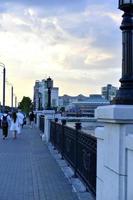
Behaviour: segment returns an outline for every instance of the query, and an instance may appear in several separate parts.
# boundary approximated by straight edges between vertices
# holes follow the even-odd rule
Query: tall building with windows
[[[115,96],[116,96],[116,91],[117,93],[118,88],[111,85],[112,84],[107,84],[107,86],[102,87],[102,91],[101,92],[103,97],[109,101],[112,101]]]
[[[40,81],[38,80],[36,80],[34,87],[34,95],[33,99],[34,105],[34,110],[43,110],[47,108],[48,100],[48,94],[47,83],[45,79],[44,79]],[[53,87],[51,90],[51,107],[58,107],[58,89],[59,91],[58,87]]]

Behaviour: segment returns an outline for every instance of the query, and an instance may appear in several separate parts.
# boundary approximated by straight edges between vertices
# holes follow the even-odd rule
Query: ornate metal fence
[[[76,133],[75,129],[65,126],[64,129],[64,156],[65,158],[72,166],[74,169],[76,166],[76,162],[75,158],[76,154]]]
[[[96,159],[97,159],[96,155],[97,147],[97,143],[96,138],[90,135],[88,135],[82,132],[80,132],[78,133],[78,137],[77,146],[78,144],[77,151],[77,158],[78,156],[77,163],[77,172],[83,179],[86,183],[89,188],[95,193],[96,191]]]
[[[44,115],[40,115],[39,118],[39,128],[43,133],[44,131],[44,117],[45,119]]]
[[[79,176],[86,184],[87,188],[91,190],[95,195],[96,191],[96,170],[97,146],[97,142],[96,138],[90,135],[86,134],[80,130],[81,128],[79,123],[77,123],[76,129],[65,126],[65,123],[61,124],[51,121],[50,133],[50,137],[51,141],[54,146],[55,149],[56,147],[61,154],[62,154],[62,158],[65,158],[73,168],[75,173],[75,176]]]

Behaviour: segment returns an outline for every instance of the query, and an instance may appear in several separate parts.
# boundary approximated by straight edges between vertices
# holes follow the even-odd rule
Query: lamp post
[[[5,65],[2,63],[0,63],[0,66],[3,67],[3,114],[5,110],[5,82],[6,72]]]
[[[10,87],[11,85],[11,110],[13,113],[13,103],[14,105],[13,96],[14,96],[13,92],[14,92],[13,86],[7,79],[6,82]]]
[[[123,18],[120,28],[122,31],[122,77],[120,80],[121,85],[117,93],[115,99],[114,97],[113,103],[118,104],[133,105],[133,0],[119,0],[119,9],[123,11],[124,11]]]
[[[11,86],[11,109],[13,113],[13,86]]]
[[[48,78],[47,79],[46,84],[47,82],[48,96],[48,100],[47,109],[50,110],[51,108],[51,90],[53,86],[53,81],[50,77]]]
[[[4,66],[3,71],[3,114],[5,111],[5,84],[6,70]]]
[[[15,94],[15,108],[17,108],[17,96]]]

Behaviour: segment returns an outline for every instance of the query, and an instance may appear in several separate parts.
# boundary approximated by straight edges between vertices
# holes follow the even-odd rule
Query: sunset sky
[[[14,85],[14,92],[17,96],[19,101],[25,96],[33,97],[33,87],[36,80],[41,80],[46,78],[49,76],[54,79],[54,86],[59,87],[59,95],[67,94],[72,95],[82,94],[87,95],[101,92],[101,87],[109,83],[119,87],[119,80],[121,76],[121,32],[119,28],[121,21],[122,12],[117,9],[118,5],[118,0],[34,0],[1,0],[0,7],[0,62],[5,63],[7,74],[7,80]],[[10,87],[9,84],[6,88],[6,104],[10,105]],[[2,89],[2,68],[0,68],[0,86]],[[1,89],[0,101],[2,101],[2,91]]]

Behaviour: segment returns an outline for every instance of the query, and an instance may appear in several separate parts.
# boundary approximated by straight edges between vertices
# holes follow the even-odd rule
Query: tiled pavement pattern
[[[16,140],[13,139],[11,134],[9,134],[9,137],[5,140],[2,139],[1,130],[0,131],[0,200],[76,200],[78,199],[75,193],[74,193],[70,184],[66,178],[55,160],[51,155],[47,147],[43,141],[42,143],[39,133],[38,129],[31,129],[27,127],[24,127],[23,132]]]

